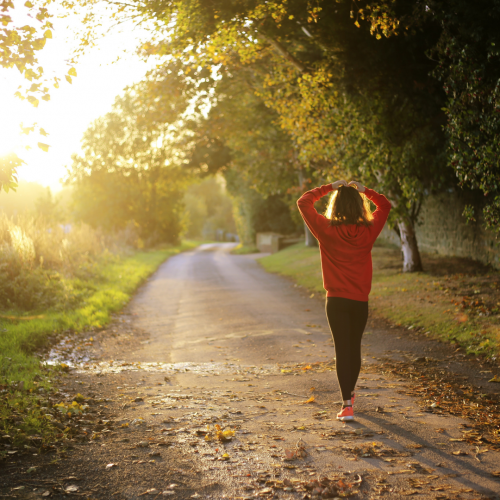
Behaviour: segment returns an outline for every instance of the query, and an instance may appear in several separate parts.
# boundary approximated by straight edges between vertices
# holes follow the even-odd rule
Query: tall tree
[[[356,15],[364,17],[370,23],[372,33],[379,37],[403,36],[407,33],[427,33],[431,31],[438,34],[429,51],[429,57],[438,62],[432,74],[440,83],[446,94],[446,101],[443,107],[446,118],[445,130],[448,137],[448,164],[453,169],[461,187],[482,191],[484,200],[482,216],[486,227],[500,233],[500,91],[498,83],[500,76],[500,34],[498,27],[500,20],[500,0],[482,0],[467,2],[460,0],[441,0],[422,1],[398,0],[391,2],[376,0],[361,3]],[[464,215],[470,220],[475,220],[477,207],[470,205],[465,208]]]
[[[482,190],[485,198],[483,216],[486,226],[500,234],[500,34],[498,27],[500,20],[500,0],[488,1],[480,0],[473,3],[451,0],[445,3],[433,1],[428,5],[429,13],[421,7],[418,16],[424,19],[426,26],[439,20],[441,28],[440,38],[432,53],[440,62],[434,74],[442,83],[448,98],[445,108],[447,119],[446,131],[449,136],[449,164],[454,170],[461,186]],[[474,206],[467,206],[464,214],[470,219],[475,219]]]
[[[295,202],[289,195],[289,190],[296,186],[298,172],[294,170],[294,149],[289,137],[274,123],[277,117],[255,93],[246,71],[222,72],[214,90],[214,100],[206,118],[201,116],[193,124],[192,150],[190,154],[189,167],[201,170],[204,166],[208,172],[221,168],[227,181],[227,186],[235,204],[234,211],[240,237],[245,244],[255,244],[255,232],[270,231],[287,234],[297,231],[297,226],[292,219],[290,212],[296,209]]]
[[[177,242],[183,227],[183,197],[186,180],[186,174],[170,153],[168,146],[172,131],[167,125],[151,127],[148,115],[155,115],[159,109],[142,100],[133,87],[115,101],[112,112],[95,121],[83,135],[83,156],[74,155],[72,165],[68,173],[68,183],[73,183],[76,215],[89,224],[111,230],[122,229],[131,223],[135,225],[143,241],[150,245],[162,242]]]

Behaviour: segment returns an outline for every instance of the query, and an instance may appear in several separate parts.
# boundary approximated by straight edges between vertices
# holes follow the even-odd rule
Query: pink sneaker
[[[352,406],[347,406],[343,408],[342,409],[337,415],[337,419],[341,421],[355,420],[354,419],[353,409]]]

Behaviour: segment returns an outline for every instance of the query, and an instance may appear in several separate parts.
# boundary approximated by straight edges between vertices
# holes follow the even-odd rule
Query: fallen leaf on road
[[[468,453],[463,451],[456,451],[452,452],[452,454],[457,456],[464,455],[468,455]]]
[[[77,492],[79,488],[79,486],[75,485],[71,485],[65,488],[66,493],[67,492],[70,493]]]
[[[217,441],[224,442],[231,441],[235,433],[232,429],[228,428],[223,430],[217,423],[215,426],[215,431],[211,430],[209,425],[207,425],[207,431],[205,437],[205,441],[219,440]]]
[[[496,383],[500,383],[500,379],[496,374],[493,378],[488,381],[489,382]]]
[[[113,463],[108,464],[106,466],[106,470],[113,469],[111,468],[117,467],[117,464]]]
[[[495,471],[490,474],[495,477],[500,477],[500,469],[499,471]]]
[[[315,397],[314,395],[312,396],[306,401],[299,403],[301,404],[305,404],[314,403],[315,401]]]

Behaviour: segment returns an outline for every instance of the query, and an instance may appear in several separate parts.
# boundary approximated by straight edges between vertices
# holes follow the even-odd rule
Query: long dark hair
[[[338,190],[334,192],[330,199],[325,215],[330,220],[333,226],[344,225],[361,225],[368,226],[372,225],[373,216],[370,209],[369,200],[355,188],[351,186],[341,186]]]

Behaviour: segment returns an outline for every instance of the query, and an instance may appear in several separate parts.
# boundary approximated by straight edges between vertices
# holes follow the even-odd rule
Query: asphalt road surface
[[[68,375],[63,390],[70,394],[77,391],[97,402],[90,417],[102,424],[88,432],[90,439],[74,439],[71,452],[44,472],[59,477],[64,490],[71,482],[78,486],[78,494],[91,498],[135,499],[143,496],[183,498],[338,498],[352,494],[357,498],[500,498],[500,479],[493,474],[500,469],[500,454],[487,447],[472,446],[464,437],[468,422],[450,415],[423,411],[422,404],[409,389],[408,381],[380,371],[384,356],[396,360],[432,354],[441,358],[440,367],[485,385],[485,375],[449,356],[450,348],[370,322],[363,343],[364,367],[360,377],[353,424],[336,421],[340,397],[334,369],[335,354],[324,312],[324,302],[284,278],[264,272],[254,256],[230,255],[231,244],[211,244],[170,258],[140,290],[124,312],[106,331],[94,336],[93,361],[80,364]],[[215,426],[228,430],[226,443]],[[54,489],[50,494],[56,498],[63,490]]]

